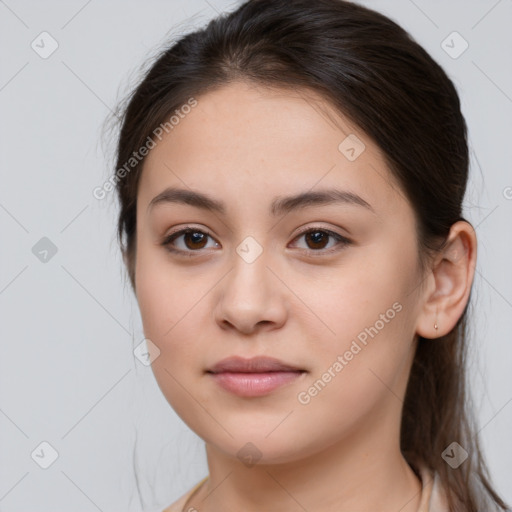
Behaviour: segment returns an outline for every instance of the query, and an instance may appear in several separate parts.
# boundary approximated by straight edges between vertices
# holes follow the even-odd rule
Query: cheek
[[[137,299],[141,315],[145,336],[157,344],[161,350],[161,347],[158,341],[175,322],[170,313],[175,310],[172,296],[166,288],[165,281],[159,273],[157,268],[146,266],[141,262],[136,270],[137,295]]]
[[[315,432],[314,439],[306,439],[312,452],[333,443],[341,436],[347,436],[352,432],[363,432],[364,426],[390,420],[390,411],[395,411],[395,418],[400,417],[401,397],[406,386],[412,353],[411,313],[407,304],[397,292],[369,297],[362,295],[348,299],[340,294],[333,296],[342,306],[342,312],[337,306],[326,312],[336,335],[324,335],[316,347],[309,348],[315,355],[315,368],[309,379],[298,391],[295,397],[295,414],[296,428],[306,432]]]
[[[391,244],[381,244],[367,250],[355,251],[345,260],[343,265],[336,269],[324,269],[313,277],[303,275],[296,278],[294,282],[294,290],[299,297],[304,297],[307,304],[318,317],[310,320],[311,326],[314,320],[319,328],[318,343],[322,344],[327,351],[349,350],[351,340],[358,339],[362,342],[375,338],[386,340],[388,345],[405,339],[409,341],[409,328],[403,330],[403,326],[409,326],[413,312],[414,294],[410,294],[416,285],[415,268],[415,260],[412,249],[400,248]]]
[[[318,402],[320,414],[323,402],[326,409],[330,399],[354,412],[375,403],[382,392],[389,393],[386,387],[401,386],[407,377],[407,368],[414,336],[415,310],[414,296],[411,292],[415,283],[415,261],[412,250],[404,249],[400,255],[396,248],[380,246],[379,258],[370,256],[364,261],[359,260],[358,265],[347,265],[347,269],[339,269],[337,280],[322,278],[324,286],[312,287],[310,280],[302,279],[298,294],[307,294],[308,304],[319,316],[328,329],[324,329],[315,317],[302,327],[304,332],[313,332],[313,325],[320,326],[319,336],[313,338],[315,346],[309,347],[315,354],[315,368],[309,384],[313,385],[310,394],[305,386],[304,401]],[[322,290],[315,293],[310,290]]]
[[[317,340],[316,345],[309,348],[315,355],[314,366],[310,378],[302,389],[304,393],[303,400],[298,396],[299,403],[303,404],[315,401],[317,396],[322,398],[318,402],[327,404],[330,400],[346,407],[353,412],[375,401],[380,392],[386,387],[392,388],[407,364],[412,345],[411,322],[407,308],[399,300],[376,302],[363,301],[360,310],[356,301],[346,305],[346,310],[337,316],[331,316],[331,326],[336,334],[325,335]]]
[[[208,311],[208,292],[213,287],[207,276],[201,277],[192,268],[186,269],[170,264],[164,250],[157,250],[151,247],[146,249],[142,248],[137,260],[136,274],[137,296],[145,337],[150,339],[160,350],[160,355],[155,362],[155,370],[159,367],[165,368],[174,374],[179,374],[181,379],[188,379],[187,373],[194,377],[193,369],[198,371],[203,361],[199,359],[202,354],[197,346],[205,329],[211,329],[211,325],[205,325],[206,320],[211,323],[211,315]]]
[[[160,345],[162,340],[167,338],[170,330],[185,314],[185,306],[189,302],[188,296],[191,292],[190,287],[184,286],[182,281],[181,274],[170,265],[166,258],[165,249],[150,247],[149,243],[142,238],[137,255],[135,272],[136,294],[146,337],[150,338],[155,337],[155,344]]]
[[[201,408],[195,408],[188,390],[194,390],[193,382],[199,375],[201,368],[200,354],[196,352],[194,340],[198,339],[201,328],[197,320],[200,314],[204,315],[203,306],[197,294],[202,293],[194,286],[187,286],[187,281],[170,266],[158,261],[150,251],[145,252],[141,250],[136,269],[137,296],[145,337],[151,340],[160,350],[160,354],[152,363],[152,370],[161,392],[177,414],[187,422],[193,430],[195,425],[208,421],[201,416]]]

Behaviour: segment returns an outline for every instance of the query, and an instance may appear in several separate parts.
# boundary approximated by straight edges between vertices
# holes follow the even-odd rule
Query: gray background
[[[177,37],[230,7],[224,0],[156,1],[0,1],[0,219],[1,231],[0,274],[1,348],[0,373],[0,508],[3,512],[72,510],[76,512],[141,510],[131,459],[135,451],[140,485],[148,508],[169,504],[207,473],[202,442],[178,419],[161,394],[150,370],[133,357],[133,349],[143,338],[139,314],[122,266],[115,238],[116,207],[113,193],[101,201],[94,198],[91,191],[110,175],[112,146],[101,144],[102,125],[108,113],[138,80],[139,68],[168,37]],[[512,291],[510,222],[512,211],[511,135],[512,103],[512,1],[370,0],[361,3],[385,13],[409,31],[446,70],[458,88],[469,128],[471,151],[471,181],[466,201],[466,217],[474,223],[479,239],[479,259],[473,295],[474,325],[473,361],[470,372],[474,386],[481,439],[497,489],[512,503],[512,378],[511,365]],[[441,45],[451,32],[458,31],[470,46],[457,58],[450,57]],[[45,60],[30,45],[45,30],[60,46]],[[41,262],[32,249],[45,236],[58,250]],[[46,469],[40,468],[51,454],[44,441],[59,453],[56,461]],[[460,41],[454,40],[452,52],[461,50]]]

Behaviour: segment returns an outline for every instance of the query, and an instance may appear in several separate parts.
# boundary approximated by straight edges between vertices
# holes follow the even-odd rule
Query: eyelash
[[[294,240],[299,238],[312,232],[322,232],[333,238],[338,242],[336,247],[328,249],[320,249],[316,250],[312,249],[304,249],[305,252],[315,257],[337,252],[352,244],[352,241],[345,237],[337,233],[327,229],[319,227],[311,227],[313,228],[308,228],[298,233]],[[172,244],[176,239],[188,233],[201,233],[213,239],[212,235],[202,230],[189,226],[187,227],[172,233],[165,237],[161,244],[163,246],[170,252],[176,254],[187,257],[194,257],[203,250],[183,250],[174,248]]]

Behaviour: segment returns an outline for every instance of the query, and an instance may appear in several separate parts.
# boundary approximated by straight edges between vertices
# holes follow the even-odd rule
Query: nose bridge
[[[285,318],[286,308],[278,281],[268,267],[272,265],[270,261],[271,252],[267,250],[252,237],[247,237],[236,248],[230,260],[232,269],[223,281],[220,298],[216,308],[217,321],[225,326],[228,322],[234,327],[245,332],[250,332],[259,324],[266,325],[270,323],[276,326],[282,324]]]
[[[267,286],[270,272],[267,267],[269,263],[269,251],[264,249],[258,243],[258,248],[252,241],[244,241],[237,247],[232,259],[233,269],[231,279],[231,284],[235,292],[241,296],[250,295],[254,298],[264,296]]]

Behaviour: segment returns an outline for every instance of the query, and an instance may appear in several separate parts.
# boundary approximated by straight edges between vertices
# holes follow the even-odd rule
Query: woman
[[[371,10],[343,0],[252,0],[166,48],[130,97],[123,114],[117,154],[118,232],[130,280],[138,301],[155,377],[169,404],[206,443],[209,475],[166,511],[338,511],[368,510],[412,512],[504,510],[506,506],[491,486],[471,420],[464,372],[467,314],[476,261],[476,236],[471,224],[461,216],[468,171],[466,127],[455,88],[440,66],[394,22]]]

